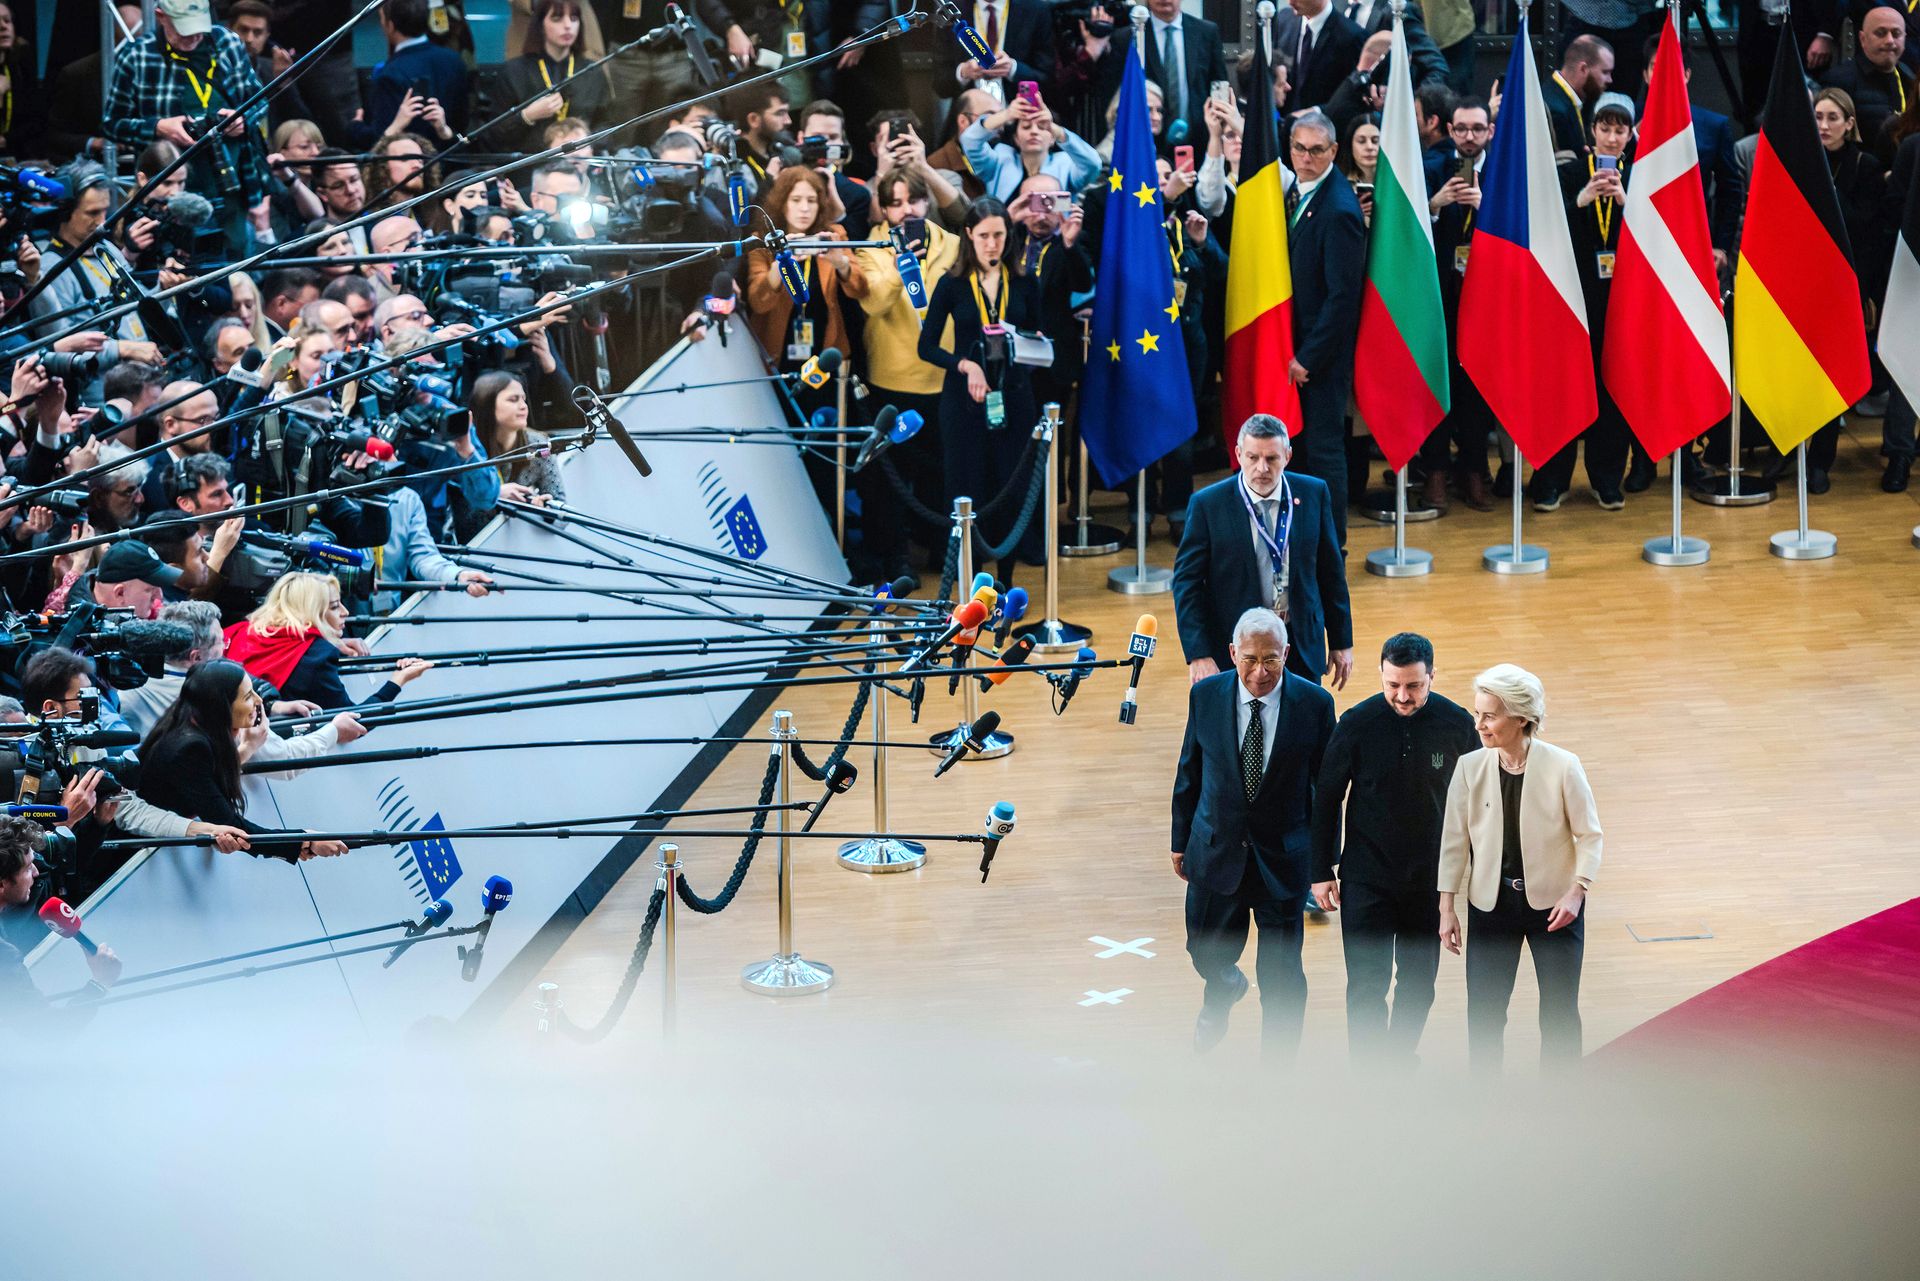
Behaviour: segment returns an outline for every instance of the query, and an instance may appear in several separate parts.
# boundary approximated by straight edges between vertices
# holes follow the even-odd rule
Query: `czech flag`
[[[1555,164],[1544,99],[1530,52],[1529,22],[1523,15],[1505,78],[1507,99],[1484,164],[1482,194],[1459,306],[1458,360],[1529,464],[1541,466],[1597,418],[1598,406],[1592,343]]]

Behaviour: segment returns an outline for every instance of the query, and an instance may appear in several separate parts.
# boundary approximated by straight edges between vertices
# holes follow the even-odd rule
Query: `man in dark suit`
[[[365,116],[350,133],[356,145],[369,146],[394,119],[408,91],[439,106],[440,121],[429,119],[430,112],[417,116],[409,126],[431,149],[443,143],[433,126],[441,122],[457,136],[466,129],[469,100],[468,80],[464,60],[455,52],[429,41],[429,0],[387,0],[380,12],[381,24],[390,48],[388,59],[375,68],[371,79]]]
[[[1447,60],[1429,34],[1420,6],[1415,2],[1405,6],[1403,25],[1416,88],[1431,83],[1445,84],[1449,73]],[[1360,30],[1363,38],[1378,33],[1391,33],[1393,25],[1391,6],[1386,0],[1338,0],[1338,12]]]
[[[1146,0],[1150,18],[1144,33],[1147,42],[1145,78],[1161,87],[1166,105],[1163,135],[1178,120],[1185,120],[1190,143],[1206,130],[1205,103],[1213,82],[1230,81],[1219,28],[1213,23],[1183,12],[1179,0]],[[1097,108],[1101,113],[1119,88],[1127,57],[1133,56],[1131,28],[1118,29],[1098,54],[1094,78]],[[1124,16],[1126,9],[1113,5],[1108,10]],[[1178,51],[1179,57],[1171,61],[1166,57],[1169,49]]]
[[[1779,28],[1767,21],[1761,0],[1736,0],[1736,51],[1746,118],[1757,120],[1764,106],[1779,40]],[[1839,58],[1839,38],[1847,8],[1838,0],[1797,0],[1789,6],[1788,18],[1807,73],[1816,78]]]
[[[1312,477],[1285,474],[1291,449],[1284,425],[1272,415],[1255,414],[1241,427],[1235,452],[1241,471],[1195,493],[1188,507],[1186,528],[1176,556],[1173,585],[1182,651],[1194,683],[1228,669],[1233,627],[1247,608],[1280,606],[1294,641],[1289,653],[1291,670],[1312,682],[1331,672],[1334,688],[1343,688],[1352,664],[1352,620],[1348,588],[1333,526],[1333,501],[1326,484]]]
[[[1421,447],[1426,503],[1444,514],[1449,509],[1449,474],[1471,508],[1484,511],[1493,509],[1493,484],[1486,453],[1495,425],[1489,406],[1457,363],[1458,305],[1480,199],[1479,176],[1493,129],[1487,104],[1476,96],[1458,99],[1449,122],[1453,167],[1429,199],[1428,208],[1434,219],[1435,250],[1449,340],[1451,407],[1443,425],[1432,432]],[[1450,462],[1449,441],[1455,452]]]
[[[1835,65],[1819,78],[1822,86],[1844,90],[1854,99],[1857,125],[1863,145],[1880,160],[1883,169],[1892,165],[1893,147],[1883,130],[1888,120],[1902,112],[1916,92],[1915,78],[1902,63],[1907,33],[1906,16],[1899,10],[1882,5],[1868,9],[1858,20],[1856,54],[1851,60]]]
[[[964,0],[958,7],[999,56],[994,68],[988,71],[953,47],[956,54],[945,75],[935,82],[942,97],[952,97],[969,88],[980,88],[997,95],[1003,104],[1011,104],[1020,81],[1037,81],[1044,95],[1051,90],[1055,64],[1051,7],[1040,0]]]
[[[1275,56],[1289,65],[1289,93],[1282,109],[1290,113],[1325,104],[1357,66],[1365,37],[1360,28],[1337,10],[1331,0],[1289,0],[1289,6],[1278,13],[1274,39]]]
[[[1231,1008],[1247,991],[1247,980],[1237,963],[1245,949],[1250,919],[1260,927],[1257,971],[1263,1011],[1263,1056],[1272,1064],[1286,1064],[1296,1052],[1308,990],[1301,960],[1304,903],[1309,892],[1313,788],[1335,722],[1332,695],[1286,670],[1286,625],[1271,611],[1255,608],[1238,618],[1231,647],[1234,668],[1192,685],[1186,731],[1172,798],[1171,858],[1174,871],[1186,884],[1187,948],[1206,985],[1195,1033],[1195,1050],[1205,1053],[1224,1037]]]
[[[1346,412],[1351,390],[1355,342],[1366,267],[1367,231],[1359,203],[1346,177],[1333,165],[1339,147],[1334,126],[1324,114],[1312,108],[1296,116],[1288,146],[1297,181],[1290,218],[1289,249],[1292,272],[1295,354],[1288,371],[1299,390],[1302,412],[1295,469],[1324,481],[1333,497],[1334,521],[1341,548],[1345,546],[1347,482]]]
[[[1589,33],[1574,38],[1566,47],[1561,66],[1543,88],[1556,162],[1562,162],[1584,154],[1591,146],[1591,110],[1593,105],[1611,86],[1615,52],[1605,40]]]

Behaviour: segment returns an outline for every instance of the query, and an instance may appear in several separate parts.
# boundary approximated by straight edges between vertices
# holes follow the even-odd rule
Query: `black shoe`
[[[1236,967],[1232,976],[1237,986],[1234,994],[1225,1006],[1215,1009],[1204,1007],[1196,1022],[1194,1037],[1195,1053],[1204,1054],[1217,1046],[1226,1034],[1231,1007],[1245,997],[1249,987],[1245,974]]]
[[[1626,493],[1640,493],[1650,488],[1656,477],[1656,467],[1651,460],[1636,456],[1622,487]]]
[[[1503,462],[1494,478],[1493,485],[1494,496],[1503,499],[1511,498],[1514,491],[1514,482],[1509,464]]]
[[[1561,490],[1550,487],[1542,487],[1535,492],[1532,501],[1533,511],[1544,513],[1553,512],[1560,507],[1564,496]]]
[[[1607,511],[1616,511],[1623,510],[1625,505],[1624,497],[1618,491],[1596,491],[1595,497],[1600,509]],[[1630,481],[1626,487],[1631,488]]]
[[[1889,459],[1879,485],[1885,493],[1904,493],[1908,487],[1913,461],[1912,455],[1895,455]]]
[[[1830,489],[1830,479],[1827,470],[1821,468],[1809,467],[1807,473],[1807,490],[1809,494],[1820,495],[1826,494]]]

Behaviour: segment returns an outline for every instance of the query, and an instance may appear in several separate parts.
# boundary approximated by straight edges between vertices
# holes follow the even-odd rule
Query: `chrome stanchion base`
[[[1404,550],[1404,555],[1397,556],[1391,547],[1367,553],[1365,568],[1368,573],[1387,578],[1404,578],[1428,575],[1432,569],[1432,555],[1427,551],[1409,548]],[[1408,513],[1408,520],[1414,519],[1413,514]]]
[[[1683,535],[1675,547],[1675,540],[1670,536],[1648,540],[1643,546],[1643,559],[1652,565],[1674,567],[1706,564],[1710,557],[1710,544],[1705,540]]]
[[[1911,542],[1916,548],[1920,548],[1920,526],[1916,526],[1911,534]]]
[[[981,740],[983,749],[977,752],[969,751],[961,760],[994,759],[1011,754],[1015,748],[1014,735],[996,729]],[[952,730],[932,736],[929,741],[929,750],[935,754],[943,756],[965,739],[969,726],[962,725]]]
[[[796,953],[776,956],[768,960],[745,968],[741,977],[742,985],[749,990],[771,996],[789,996],[824,991],[832,984],[834,973],[830,966],[808,961]]]
[[[1495,574],[1520,575],[1542,573],[1547,570],[1549,562],[1549,550],[1539,546],[1523,544],[1518,548],[1518,557],[1512,544],[1490,546],[1483,551],[1482,568]]]
[[[1775,533],[1769,539],[1769,551],[1776,557],[1789,560],[1813,560],[1831,558],[1836,554],[1837,538],[1832,532],[1814,529],[1806,531],[1805,537],[1796,529]]]
[[[841,866],[854,871],[876,874],[914,870],[924,865],[927,856],[925,846],[918,842],[900,840],[885,836],[877,836],[842,844],[837,857]]]
[[[1058,554],[1063,557],[1078,558],[1113,554],[1121,549],[1123,534],[1119,529],[1104,524],[1090,523],[1082,529],[1075,520],[1061,526]]]
[[[1048,619],[1017,631],[1015,637],[1032,638],[1034,653],[1045,654],[1068,652],[1076,652],[1091,638],[1092,630],[1058,620]]]
[[[1380,524],[1391,526],[1395,520],[1395,492],[1391,489],[1376,489],[1366,491],[1361,504],[1361,512],[1368,519]],[[1441,514],[1438,509],[1427,504],[1410,492],[1408,506],[1405,516],[1406,523],[1419,523],[1438,519]]]
[[[1695,501],[1718,507],[1742,507],[1762,505],[1773,501],[1775,494],[1774,484],[1764,480],[1756,473],[1743,472],[1740,479],[1740,494],[1731,493],[1731,477],[1724,475],[1711,478],[1703,485],[1688,488],[1689,495]]]
[[[1173,578],[1173,569],[1147,565],[1143,571],[1138,565],[1127,565],[1110,570],[1107,583],[1109,590],[1128,596],[1161,594],[1170,592]]]

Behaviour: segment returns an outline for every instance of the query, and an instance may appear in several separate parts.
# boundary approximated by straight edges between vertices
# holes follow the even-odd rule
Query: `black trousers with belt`
[[[1503,882],[1494,910],[1485,912],[1469,904],[1465,952],[1470,1063],[1475,1070],[1498,1070],[1502,1062],[1506,1020],[1523,940],[1531,951],[1539,990],[1539,1017],[1544,1067],[1566,1066],[1580,1058],[1582,1029],[1578,1006],[1578,991],[1584,948],[1584,912],[1569,925],[1557,931],[1548,931],[1549,911],[1529,906],[1524,892]]]
[[[1273,897],[1249,855],[1247,871],[1235,893],[1222,895],[1189,882],[1186,901],[1187,949],[1195,969],[1205,981],[1204,1004],[1209,1011],[1224,1015],[1240,989],[1233,977],[1248,940],[1251,923],[1258,926],[1260,935],[1256,971],[1263,1013],[1263,1055],[1271,1061],[1291,1062],[1298,1048],[1308,989],[1302,961],[1304,899]]]
[[[1340,918],[1347,979],[1346,1001],[1350,1054],[1354,1060],[1407,1062],[1415,1053],[1434,999],[1440,956],[1438,897],[1436,890],[1378,886],[1343,879],[1340,886]]]

